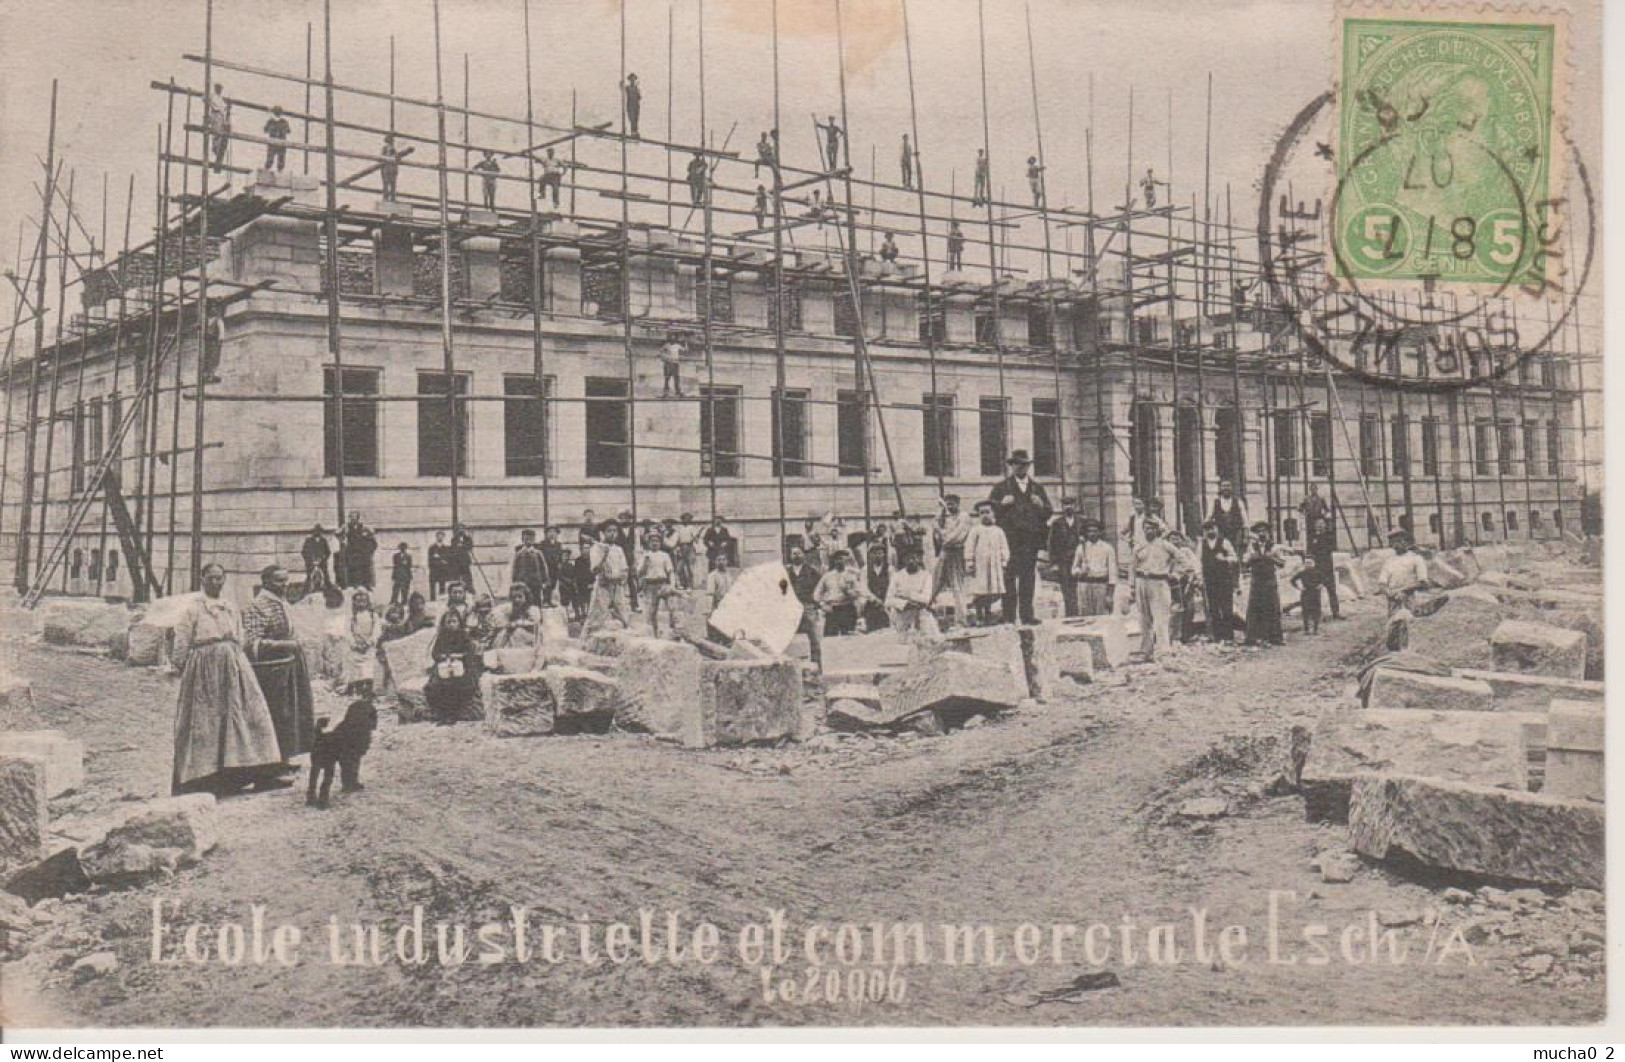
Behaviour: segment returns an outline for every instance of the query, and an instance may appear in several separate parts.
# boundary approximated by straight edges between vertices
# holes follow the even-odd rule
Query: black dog
[[[341,774],[341,793],[364,789],[359,776],[362,759],[369,749],[377,721],[377,711],[371,699],[359,699],[349,704],[343,721],[332,731],[326,730],[327,720],[320,718],[310,757],[310,772],[306,798],[306,804],[327,809],[336,764]]]

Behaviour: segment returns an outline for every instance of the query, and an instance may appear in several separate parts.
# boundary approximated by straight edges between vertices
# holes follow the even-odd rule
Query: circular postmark
[[[1576,145],[1559,133],[1575,196],[1533,196],[1527,183],[1531,159],[1509,157],[1504,136],[1493,143],[1474,128],[1456,128],[1446,149],[1434,138],[1401,135],[1406,115],[1428,110],[1418,105],[1402,112],[1377,95],[1364,99],[1379,132],[1339,167],[1336,148],[1315,135],[1336,100],[1329,91],[1304,105],[1279,139],[1261,180],[1258,232],[1262,281],[1279,323],[1300,337],[1308,351],[1356,378],[1381,386],[1440,392],[1463,389],[1501,378],[1550,344],[1575,314],[1593,264],[1596,236],[1594,191]],[[1286,189],[1303,178],[1333,186],[1328,208],[1308,211]]]

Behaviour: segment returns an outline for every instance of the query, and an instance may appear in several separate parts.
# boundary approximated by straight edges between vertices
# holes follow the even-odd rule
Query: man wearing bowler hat
[[[1007,460],[1008,475],[993,486],[988,499],[994,510],[996,521],[1004,532],[1008,543],[1010,559],[1006,567],[1003,615],[1006,622],[1019,622],[1026,624],[1036,623],[1033,607],[1037,556],[1045,544],[1049,521],[1054,511],[1045,489],[1030,475],[1031,461],[1026,450],[1018,449],[1012,452]]]

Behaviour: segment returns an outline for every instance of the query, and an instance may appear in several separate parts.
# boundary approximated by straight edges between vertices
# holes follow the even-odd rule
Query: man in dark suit
[[[994,485],[989,495],[997,523],[1004,530],[1011,557],[1006,567],[1003,613],[1008,621],[1015,622],[1019,609],[1019,621],[1024,624],[1036,624],[1033,604],[1038,552],[1045,546],[1049,520],[1054,510],[1045,490],[1030,474],[1031,461],[1027,451],[1019,449],[1012,452],[1007,460],[1009,475]]]
[[[1083,533],[1083,522],[1077,511],[1076,501],[1069,498],[1062,501],[1062,516],[1051,523],[1048,531],[1047,548],[1050,564],[1054,566],[1060,582],[1065,616],[1069,618],[1080,615],[1077,581],[1073,571],[1073,561]]]
[[[797,632],[806,634],[809,642],[809,654],[812,662],[821,672],[822,666],[823,611],[817,600],[815,592],[824,574],[821,570],[807,561],[804,551],[800,545],[790,545],[788,552],[787,570],[790,586],[803,607],[803,617]]]

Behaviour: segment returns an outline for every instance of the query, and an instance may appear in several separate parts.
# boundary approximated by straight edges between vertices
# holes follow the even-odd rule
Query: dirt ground
[[[1263,651],[1194,646],[1156,664],[1132,666],[1059,701],[941,737],[821,738],[793,747],[693,752],[631,734],[496,740],[477,724],[397,726],[387,711],[364,769],[366,791],[337,798],[330,812],[305,808],[301,789],[235,798],[221,804],[222,844],[197,867],[140,889],[45,901],[27,956],[0,969],[7,1025],[134,1026],[1072,1025],[1573,1024],[1602,1019],[1601,911],[1595,896],[1446,891],[1366,864],[1345,884],[1326,883],[1310,863],[1320,849],[1343,847],[1344,830],[1305,823],[1299,797],[1265,795],[1283,759],[1287,731],[1353,690],[1344,657],[1379,629],[1376,605],[1363,601],[1313,639],[1291,631],[1287,648]],[[167,787],[175,680],[98,658],[14,643],[12,667],[33,681],[43,720],[87,742],[88,787],[56,814],[84,817]],[[298,925],[305,943],[294,964],[153,962],[155,902],[165,911],[164,959],[176,960],[187,924],[249,921],[251,905],[264,905],[266,923]],[[435,960],[435,920],[472,926],[506,920],[513,905],[527,906],[533,947],[544,923],[560,926],[564,962],[514,960],[511,935],[502,962],[453,964]],[[930,963],[839,962],[834,927],[922,923]],[[385,958],[379,967],[331,964],[329,921],[381,925]],[[647,909],[660,929],[658,962],[605,960],[604,924],[637,923]],[[782,911],[788,955],[769,972],[739,957],[738,934],[770,923]],[[942,923],[995,926],[999,953],[948,964]],[[430,962],[405,964],[389,954],[420,904]],[[700,921],[721,927],[722,958],[702,964],[689,935]],[[1145,953],[1152,926],[1171,924],[1179,962],[1153,963]],[[1118,981],[1050,1003],[1034,996],[1103,970]],[[88,979],[69,970],[75,959],[106,949],[118,955],[117,969]],[[666,911],[680,912],[686,957],[673,964],[664,955]],[[1086,928],[1108,926],[1111,952],[1098,967],[1083,952]],[[1245,926],[1246,948],[1221,957],[1214,941],[1226,925]],[[813,922],[831,927],[813,968],[802,947]],[[1403,955],[1368,959],[1369,934],[1381,931]],[[596,964],[580,958],[577,923],[592,923]],[[1055,963],[1050,926],[1077,926]],[[1206,912],[1205,954],[1196,953],[1192,908]]]

